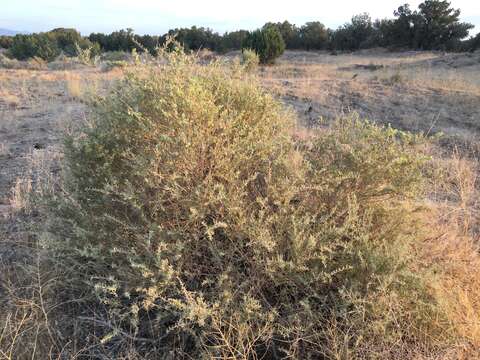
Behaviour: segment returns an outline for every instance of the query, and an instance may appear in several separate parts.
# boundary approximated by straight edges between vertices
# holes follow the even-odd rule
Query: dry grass
[[[21,101],[19,97],[15,94],[9,92],[5,90],[0,90],[0,100],[4,105],[5,106],[11,110],[15,110],[16,108],[20,106]]]
[[[67,92],[70,98],[75,99],[81,99],[83,95],[83,86],[79,75],[77,74],[66,73],[65,76],[66,80],[65,78]]]
[[[480,248],[479,185],[478,180],[479,170],[477,161],[463,158],[456,151],[451,157],[441,160],[441,166],[446,172],[446,176],[433,196],[436,200],[430,207],[432,212],[429,221],[429,228],[432,235],[424,244],[423,252],[426,266],[432,266],[442,273],[442,280],[435,287],[436,294],[455,328],[467,341],[464,346],[458,349],[455,358],[471,359],[480,357],[480,274],[478,270],[480,266]]]
[[[452,93],[452,97],[458,92],[480,97],[480,75],[477,69],[444,69],[427,66],[407,67],[403,65],[401,66],[385,69],[379,72],[374,78],[385,81],[397,76],[400,82],[406,83],[410,86],[422,89],[430,89]]]
[[[457,142],[474,143],[471,138],[472,130],[480,131],[478,120],[480,116],[480,63],[477,58],[472,58],[466,55],[443,55],[431,53],[389,54],[369,52],[362,54],[331,56],[325,53],[288,54],[274,67],[262,68],[259,74],[265,86],[284,99],[287,104],[292,106],[302,115],[303,125],[314,126],[319,118],[330,120],[353,111],[357,112],[362,116],[385,124],[389,123],[398,128],[413,131],[421,131],[431,134],[442,132],[449,138],[455,138]]]

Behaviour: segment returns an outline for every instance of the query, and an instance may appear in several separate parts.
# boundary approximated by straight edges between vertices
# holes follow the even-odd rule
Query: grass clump
[[[391,358],[408,354],[413,349],[431,353],[457,339],[428,285],[435,278],[419,266],[414,244],[423,236],[416,203],[423,192],[422,166],[426,159],[416,151],[420,138],[353,118],[342,120],[305,142],[293,139],[293,116],[240,69],[214,63],[202,67],[179,51],[163,54],[165,63],[156,67],[138,67],[127,75],[108,96],[96,100],[90,125],[81,136],[67,140],[66,152],[67,165],[63,196],[52,198],[49,233],[44,235],[45,246],[53,254],[49,260],[61,268],[61,303],[79,303],[65,313],[83,324],[62,330],[75,332],[77,355],[124,358],[213,358],[246,359]]]
[[[250,49],[243,49],[242,52],[242,57],[241,62],[247,72],[251,72],[255,70],[258,66],[260,62],[260,58],[259,57],[255,51]]]

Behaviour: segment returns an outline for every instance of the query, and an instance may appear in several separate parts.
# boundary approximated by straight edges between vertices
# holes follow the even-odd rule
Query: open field
[[[314,124],[319,117],[330,119],[352,111],[358,112],[362,117],[367,118],[405,130],[435,133],[442,132],[448,136],[461,137],[471,140],[480,129],[479,119],[480,115],[479,101],[480,91],[480,54],[450,55],[417,52],[397,53],[375,53],[375,51],[367,51],[351,55],[330,56],[326,54],[288,53],[283,57],[278,66],[267,68],[261,75],[267,85],[284,97],[285,102],[292,105],[301,112],[312,108],[306,119],[307,124]]]
[[[350,54],[331,55],[326,52],[286,52],[274,66],[260,67],[255,70],[262,85],[293,110],[299,119],[294,135],[306,140],[318,127],[320,131],[335,119],[355,113],[376,123],[416,133],[440,137],[426,149],[436,172],[441,172],[441,181],[432,179],[421,206],[428,208],[434,216],[423,218],[428,227],[422,255],[426,267],[436,263],[449,274],[441,286],[434,289],[435,293],[446,295],[445,305],[452,308],[450,315],[458,324],[456,331],[462,334],[464,341],[446,350],[442,348],[430,357],[420,353],[410,355],[412,359],[472,359],[480,354],[480,304],[476,294],[480,294],[480,279],[470,272],[480,264],[480,183],[480,53],[464,54],[444,54],[437,52],[391,53],[378,49]],[[15,266],[24,262],[35,235],[30,230],[38,215],[29,199],[32,193],[38,195],[47,187],[56,187],[56,179],[62,171],[63,141],[65,134],[74,134],[89,123],[89,99],[92,94],[106,92],[124,74],[122,69],[106,71],[98,66],[81,66],[65,70],[53,70],[46,68],[34,70],[0,68],[0,247],[0,274],[16,274]],[[16,345],[2,349],[6,338],[21,338],[32,329],[11,330],[6,326],[0,334],[0,359],[14,359]],[[0,282],[0,297],[6,296],[15,284],[11,279]],[[48,287],[39,276],[37,292],[42,293],[42,287]],[[339,350],[337,360],[350,358]],[[0,322],[13,321],[14,315],[6,319],[0,315]],[[54,305],[45,312],[44,323]]]

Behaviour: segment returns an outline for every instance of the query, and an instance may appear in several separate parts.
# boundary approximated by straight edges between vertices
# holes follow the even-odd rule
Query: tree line
[[[262,58],[262,53],[269,44],[267,39],[274,39],[276,52],[284,48],[294,50],[314,50],[351,51],[376,47],[385,47],[393,49],[460,51],[471,51],[480,48],[480,34],[465,41],[474,25],[460,21],[460,10],[452,8],[450,2],[445,0],[426,0],[414,10],[406,3],[394,11],[394,18],[372,20],[369,14],[365,13],[353,16],[351,21],[334,30],[317,21],[298,26],[287,21],[276,23],[267,23],[261,29],[254,31],[240,30],[220,34],[204,27],[179,28],[170,30],[165,35],[138,35],[131,29],[116,31],[110,34],[94,33],[84,38],[74,29],[55,29],[46,33],[0,37],[0,47],[9,48],[12,56],[21,60],[36,56],[50,61],[62,52],[73,56],[78,48],[92,48],[91,54],[95,55],[103,51],[148,51],[154,56],[158,47],[163,45],[169,36],[176,36],[176,40],[182,44],[187,51],[195,51],[204,48],[221,53],[246,47],[254,48]]]

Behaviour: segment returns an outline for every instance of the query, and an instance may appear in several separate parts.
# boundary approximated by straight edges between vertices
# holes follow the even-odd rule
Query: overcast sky
[[[188,27],[193,25],[209,27],[216,31],[222,32],[239,29],[254,29],[269,21],[279,21],[288,20],[299,25],[309,21],[318,20],[330,27],[334,28],[348,21],[355,13],[368,12],[374,18],[393,17],[393,10],[407,0],[331,0],[327,1],[317,0],[290,0],[286,1],[274,0],[267,1],[257,0],[237,0],[233,1],[223,0],[0,0],[0,28],[24,31],[45,31],[58,27],[73,27],[85,34],[92,32],[108,32],[128,27],[132,28],[138,33],[163,34],[169,29],[177,27]],[[452,6],[462,9],[462,20],[473,23],[476,27],[472,33],[480,32],[480,0],[452,0]],[[409,2],[414,9],[421,1],[412,0]]]

